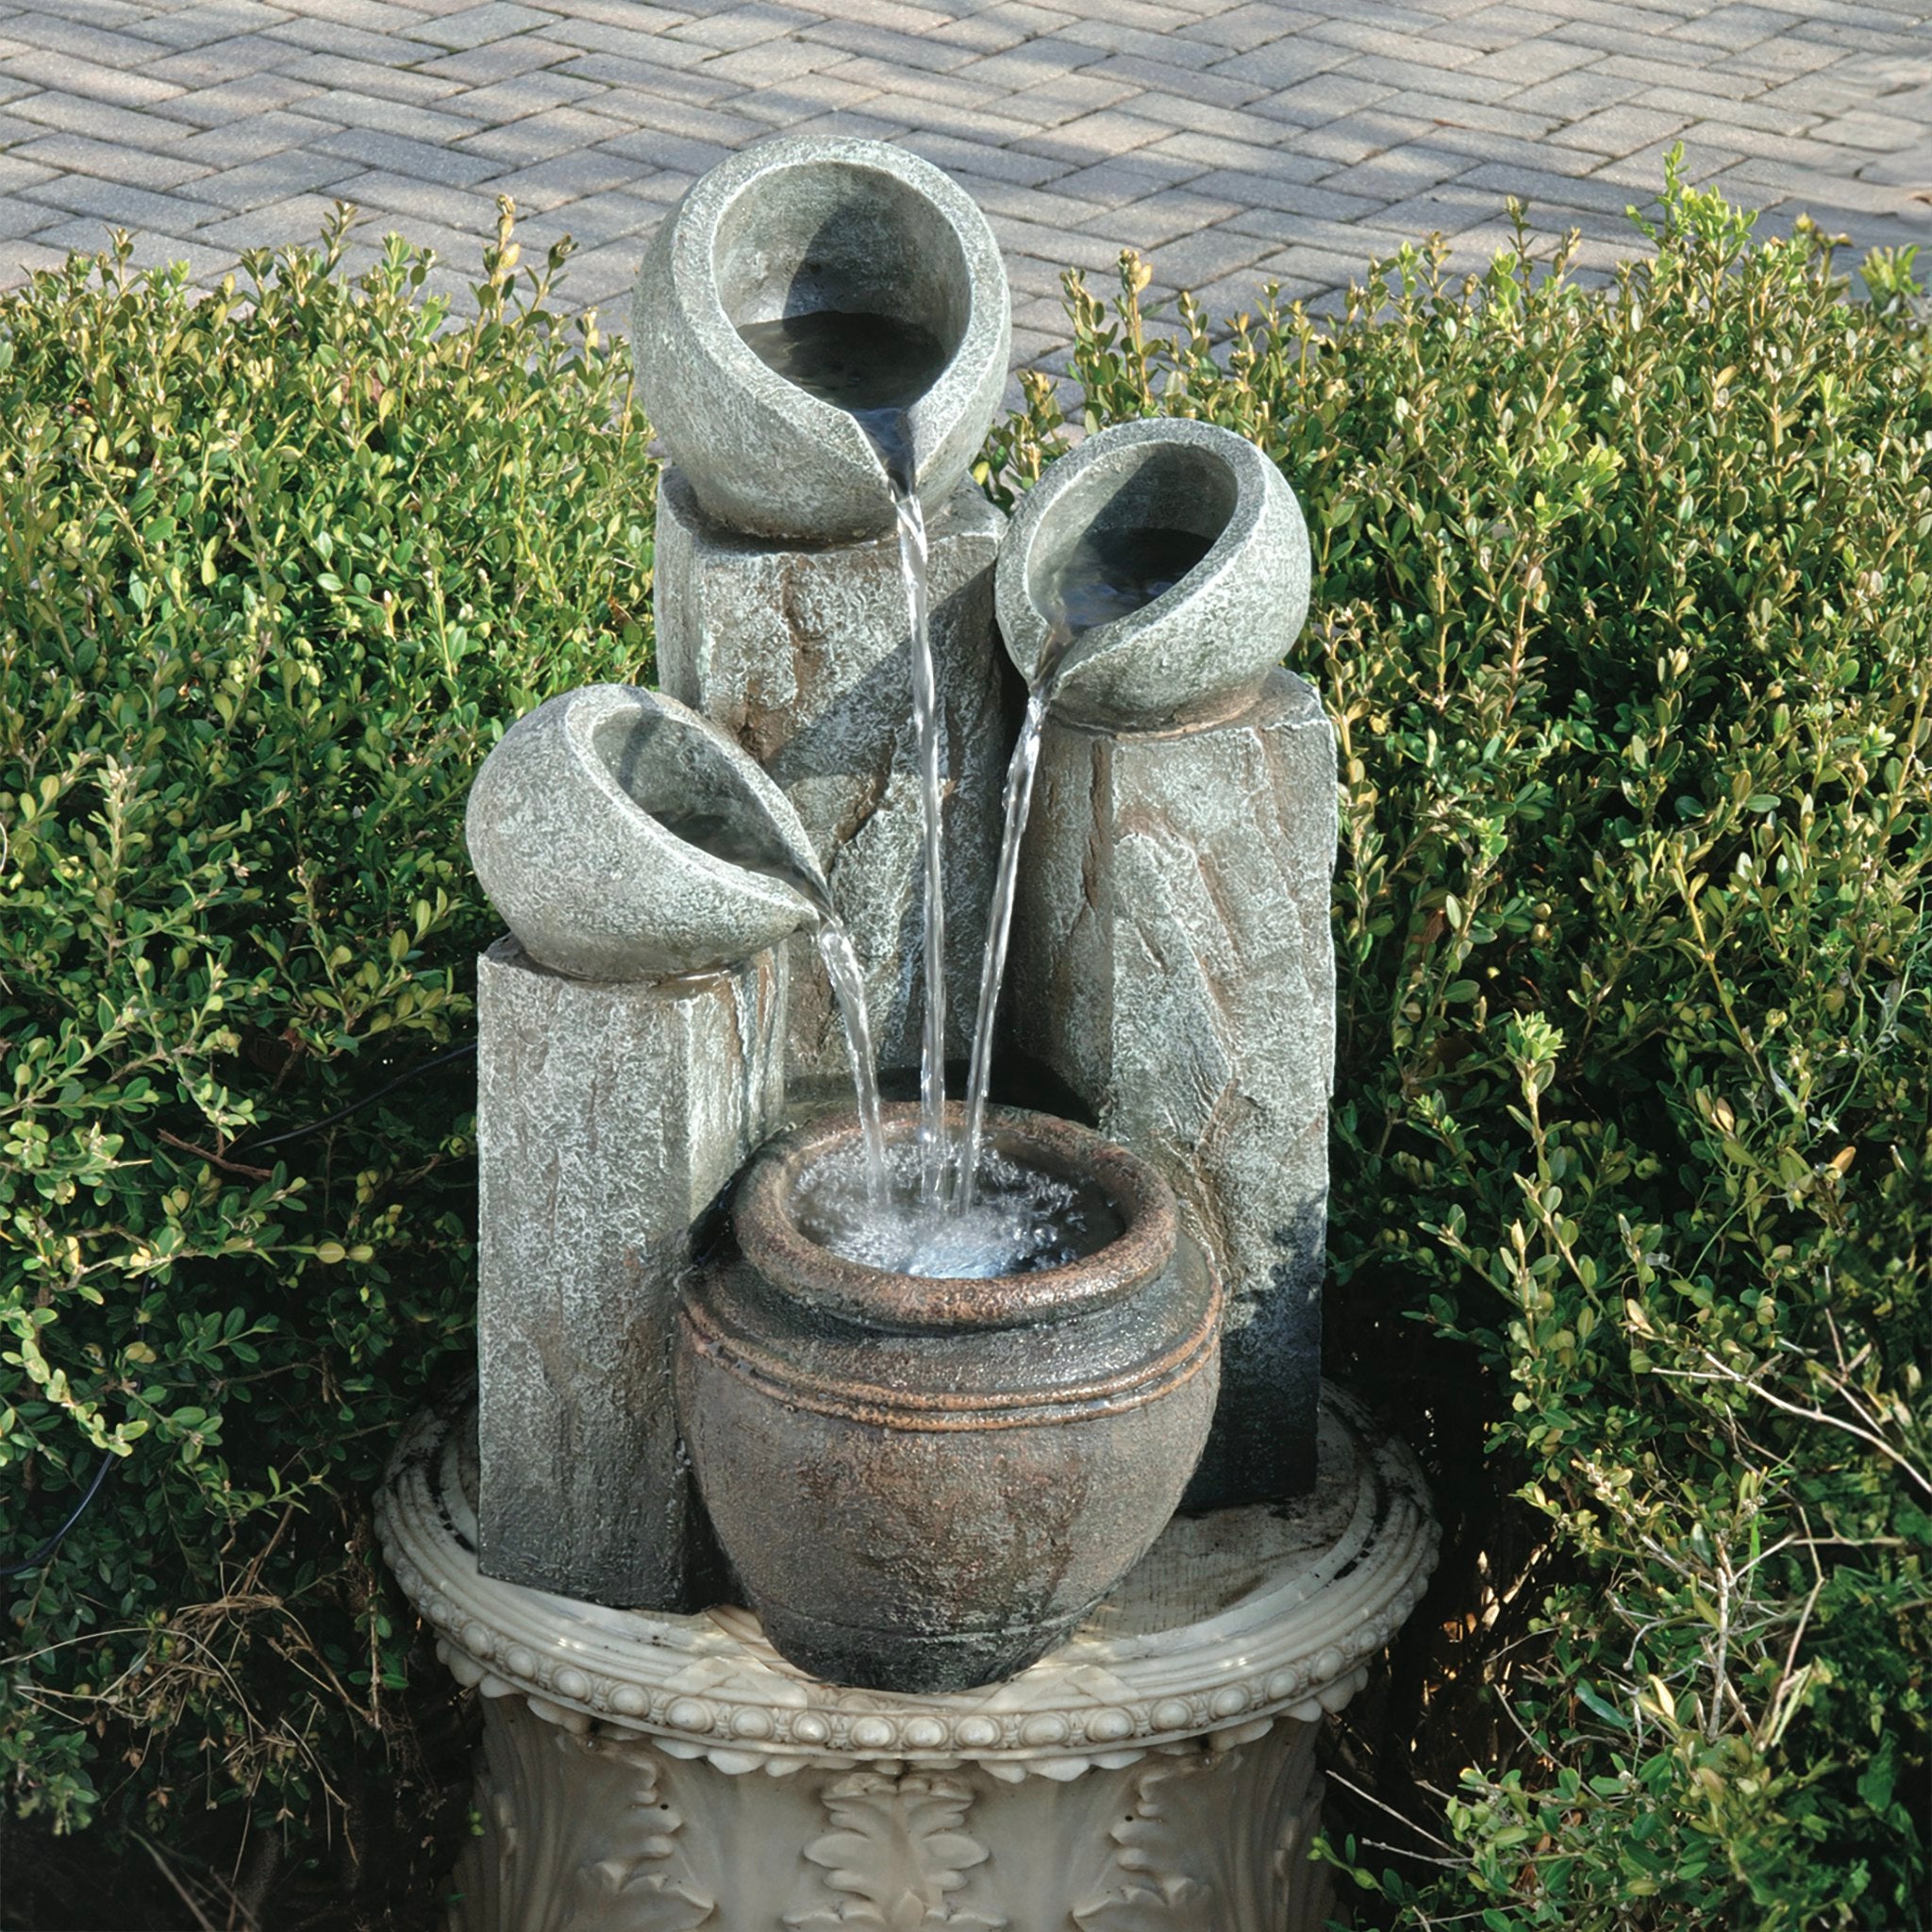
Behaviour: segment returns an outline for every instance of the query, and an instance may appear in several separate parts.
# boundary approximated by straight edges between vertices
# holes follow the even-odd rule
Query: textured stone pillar
[[[896,536],[828,547],[741,536],[708,521],[681,476],[667,471],[659,491],[654,591],[660,687],[727,730],[782,789],[801,818],[867,974],[867,991],[881,1070],[916,1067],[919,1062],[921,889],[920,812],[909,668],[909,621]],[[929,524],[931,637],[945,732],[944,851],[951,1055],[966,1056],[998,846],[1005,767],[1018,721],[1019,685],[997,642],[992,612],[992,569],[1005,520],[970,482],[960,485]],[[846,1048],[828,983],[808,937],[791,941],[788,1079],[847,1087]]]
[[[572,979],[534,963],[513,939],[501,940],[479,958],[479,1560],[486,1574],[570,1596],[668,1610],[691,1607],[705,1540],[673,1412],[670,1357],[677,1279],[690,1259],[690,1227],[778,1121],[784,1099],[779,1044],[786,976],[781,954],[768,950],[727,969],[651,980],[605,982]]]
[[[1204,1461],[1184,1507],[1205,1508],[1300,1491],[1313,1480],[1326,1193],[1326,1108],[1333,1079],[1334,979],[1329,891],[1338,832],[1333,732],[1313,691],[1292,673],[1274,671],[1248,708],[1218,723],[1130,733],[1050,722],[1021,871],[1007,1013],[1010,1044],[1045,1064],[1094,1110],[1100,1130],[1157,1162],[1174,1185],[1187,1226],[1222,1266],[1227,1296],[1221,1405]]]

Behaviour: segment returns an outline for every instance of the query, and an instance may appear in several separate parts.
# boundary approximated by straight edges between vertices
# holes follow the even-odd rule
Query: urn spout
[[[957,185],[918,158],[881,142],[780,139],[741,153],[701,178],[659,228],[642,261],[634,301],[633,338],[639,396],[671,459],[713,521],[749,535],[836,542],[880,535],[894,524],[884,444],[928,510],[935,512],[964,475],[991,424],[1004,387],[1010,336],[1008,293],[995,242],[981,211]]]
[[[1093,436],[1050,468],[1018,508],[1001,550],[995,581],[998,617],[1010,658],[1030,685],[1050,675],[1057,715],[1107,729],[1150,729],[1223,715],[1252,698],[1299,634],[1308,601],[1309,552],[1306,525],[1293,491],[1261,450],[1230,430],[1189,419],[1156,419],[1117,425]],[[1056,670],[1050,640],[1073,633]]]
[[[513,725],[487,758],[469,794],[465,831],[473,864],[493,905],[533,960],[580,979],[624,981],[704,972],[743,960],[821,919],[828,890],[808,836],[781,790],[723,731],[676,701],[640,688],[611,684],[586,687],[551,699]]]

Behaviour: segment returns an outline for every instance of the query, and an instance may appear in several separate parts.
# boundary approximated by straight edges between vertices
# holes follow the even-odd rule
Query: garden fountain
[[[938,170],[875,142],[774,141],[701,179],[658,234],[641,270],[633,335],[641,399],[667,452],[655,558],[660,691],[602,685],[555,698],[508,731],[472,791],[468,836],[479,878],[510,929],[479,964],[479,1386],[411,1426],[381,1502],[386,1552],[455,1674],[485,1695],[482,1832],[458,1873],[461,1932],[954,1925],[1044,1932],[1153,1924],[1239,1932],[1318,1925],[1316,1736],[1422,1593],[1436,1535],[1413,1459],[1318,1376],[1320,1276],[1333,1023],[1327,894],[1335,835],[1333,740],[1312,691],[1279,666],[1307,605],[1307,541],[1292,491],[1241,438],[1197,423],[1141,422],[1091,437],[1033,489],[1008,528],[967,478],[1007,375],[1007,287],[984,217]],[[868,1106],[873,1052],[885,1084],[919,1100]],[[969,1098],[945,1100],[946,1060],[969,1062]]]

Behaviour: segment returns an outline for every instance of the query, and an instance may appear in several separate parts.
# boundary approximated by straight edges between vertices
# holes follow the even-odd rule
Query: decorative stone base
[[[782,1932],[854,1924],[908,1932],[950,1925],[993,1932],[1317,1932],[1328,1908],[1324,1872],[1306,1856],[1321,1812],[1315,1748],[1324,1713],[1340,1709],[1366,1679],[1368,1663],[1416,1605],[1435,1559],[1437,1533],[1415,1461],[1401,1442],[1376,1440],[1353,1401],[1324,1390],[1318,1487],[1292,1504],[1176,1519],[1151,1553],[1067,1644],[1009,1683],[926,1699],[843,1689],[807,1678],[778,1658],[747,1611],[724,1607],[691,1618],[613,1610],[483,1578],[476,1571],[468,1415],[452,1408],[420,1417],[399,1446],[378,1510],[385,1550],[399,1582],[437,1630],[444,1661],[489,1700],[478,1790],[483,1831],[457,1872],[456,1932]]]

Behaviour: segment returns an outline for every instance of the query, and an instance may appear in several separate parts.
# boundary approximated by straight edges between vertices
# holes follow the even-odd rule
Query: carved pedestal
[[[1341,1708],[1419,1598],[1435,1557],[1436,1529],[1414,1460],[1399,1442],[1375,1439],[1355,1404],[1324,1391],[1318,1486],[1293,1504],[1176,1519],[1146,1558],[1067,1645],[1007,1684],[925,1699],[846,1690],[804,1677],[776,1657],[748,1612],[727,1607],[691,1617],[618,1611],[495,1581],[476,1572],[469,1416],[450,1410],[421,1417],[399,1448],[379,1510],[386,1553],[398,1580],[437,1631],[445,1662],[488,1700],[478,1797],[483,1830],[453,1879],[455,1932],[785,1932],[852,1924],[905,1932],[952,1925],[988,1932],[1316,1932],[1327,1910],[1324,1873],[1307,1857],[1322,1798],[1314,1751],[1324,1713]]]

